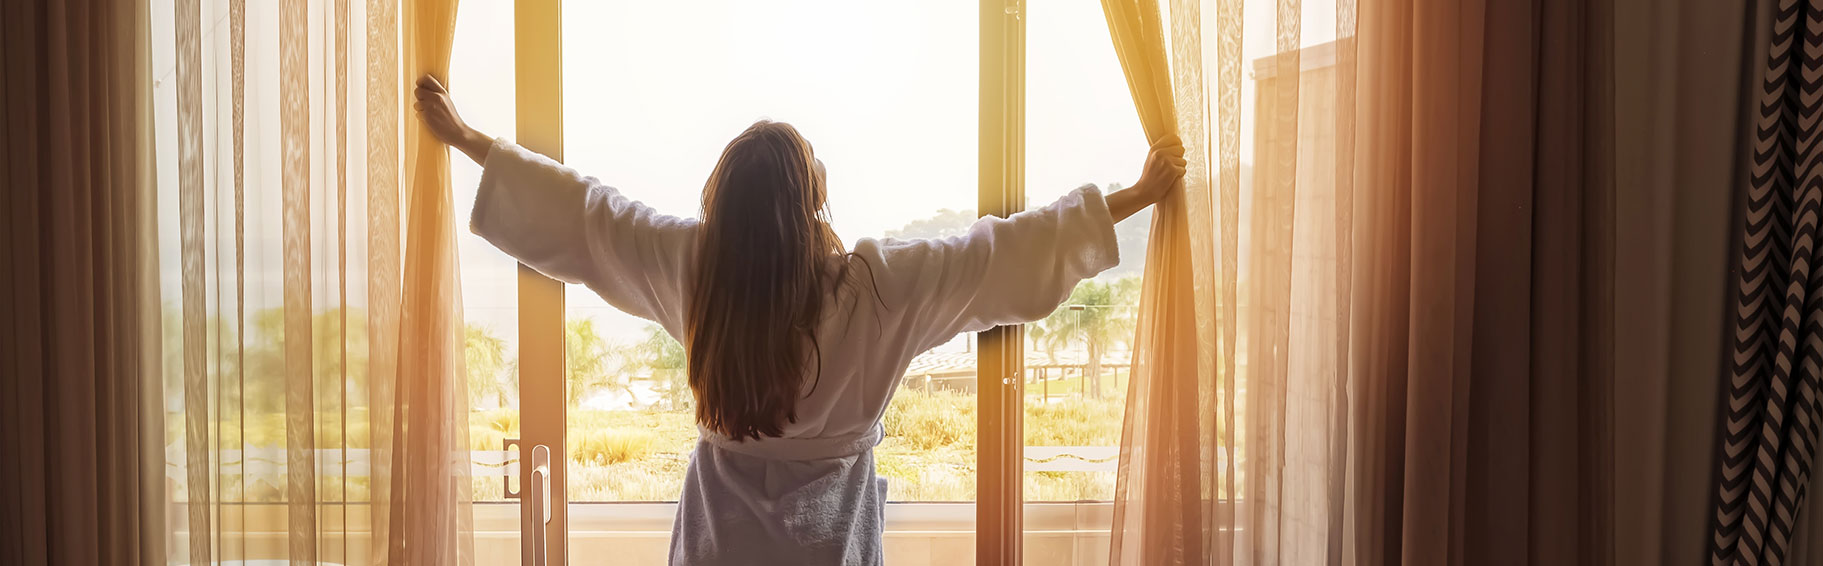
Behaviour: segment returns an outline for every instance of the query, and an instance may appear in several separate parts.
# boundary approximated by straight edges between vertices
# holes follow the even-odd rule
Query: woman
[[[1174,139],[1152,148],[1138,182],[1104,197],[1094,186],[1084,186],[1048,206],[1003,218],[980,218],[966,236],[935,240],[862,239],[848,252],[827,224],[825,171],[808,144],[789,124],[759,121],[729,143],[703,188],[701,221],[666,216],[552,160],[477,132],[459,118],[445,89],[428,75],[418,82],[416,110],[434,135],[484,166],[470,229],[516,259],[556,279],[587,286],[617,308],[656,322],[684,344],[700,436],[686,475],[671,543],[673,564],[879,564],[887,485],[875,472],[872,449],[882,438],[882,416],[911,358],[962,333],[1043,319],[1064,301],[1077,283],[1119,263],[1113,224],[1155,202],[1183,175],[1183,149]]]

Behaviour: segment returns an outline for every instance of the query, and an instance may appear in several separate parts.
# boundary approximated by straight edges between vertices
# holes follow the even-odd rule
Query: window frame
[[[998,327],[979,333],[977,344],[977,487],[976,520],[977,564],[1023,564],[1023,405],[1024,325]],[[1025,21],[1023,0],[980,0],[979,44],[979,209],[982,215],[1008,216],[1024,209],[1025,81]]]

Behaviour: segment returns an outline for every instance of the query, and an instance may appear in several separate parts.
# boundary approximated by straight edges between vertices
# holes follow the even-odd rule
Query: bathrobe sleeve
[[[1045,207],[1021,212],[1008,218],[984,217],[975,222],[965,236],[927,240],[861,240],[856,251],[864,257],[875,257],[887,280],[878,283],[888,308],[900,311],[911,355],[941,344],[957,334],[1043,319],[1068,298],[1077,283],[1119,263],[1113,220],[1101,192],[1093,186],[1083,186]]]
[[[681,336],[684,317],[683,306],[695,255],[697,220],[667,216],[557,162],[512,143],[497,140],[488,153],[471,218],[471,230],[512,257],[546,275],[568,283],[585,285],[613,306],[633,315],[660,323],[674,336]]]

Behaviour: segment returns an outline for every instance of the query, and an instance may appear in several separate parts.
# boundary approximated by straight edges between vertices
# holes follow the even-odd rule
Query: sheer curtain
[[[1101,3],[1144,131],[1150,143],[1175,134],[1184,141],[1187,160],[1185,181],[1157,205],[1150,231],[1116,484],[1111,560],[1126,564],[1163,564],[1209,554],[1210,518],[1198,501],[1214,501],[1214,494],[1233,487],[1233,471],[1215,472],[1216,467],[1232,467],[1233,461],[1225,456],[1234,445],[1232,423],[1217,425],[1215,420],[1234,414],[1209,411],[1214,401],[1199,398],[1222,394],[1211,379],[1170,379],[1162,376],[1213,377],[1216,355],[1214,265],[1208,140],[1203,100],[1200,6],[1195,1],[1173,2],[1169,16],[1172,43],[1166,44],[1164,16],[1156,0],[1105,0]],[[1232,515],[1232,507],[1222,506],[1221,511]]]
[[[180,563],[275,559],[301,564],[461,564],[473,562],[467,433],[468,401],[457,333],[460,318],[446,154],[421,150],[423,131],[401,116],[401,89],[419,72],[446,71],[455,4],[454,0],[279,1],[181,0],[152,3],[152,61],[158,173],[158,285],[163,321],[165,469],[169,560]]]
[[[1306,0],[1103,0],[1105,13],[1149,138],[1179,133],[1192,155],[1182,194],[1161,203],[1154,220],[1121,453],[1110,561],[1122,564],[1367,564],[1606,563],[1612,561],[1613,243],[1612,6],[1606,1]]]

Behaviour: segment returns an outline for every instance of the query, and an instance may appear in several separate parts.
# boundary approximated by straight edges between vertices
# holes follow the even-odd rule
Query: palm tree
[[[657,403],[665,410],[675,411],[680,410],[693,398],[688,385],[686,366],[687,357],[684,347],[661,327],[656,325],[648,325],[645,330],[647,336],[632,347],[630,358],[634,366],[649,371],[656,390],[660,396]]]
[[[624,376],[626,367],[624,348],[605,339],[596,329],[593,318],[570,319],[566,324],[565,357],[566,400],[569,407],[577,407],[583,399],[601,390],[616,389],[632,394],[631,389]]]
[[[464,328],[464,364],[469,378],[468,382],[471,403],[476,405],[489,396],[495,397],[498,408],[508,408],[509,386],[503,381],[504,371],[508,366],[505,341],[484,325],[466,324]]]
[[[1131,339],[1134,329],[1132,309],[1138,290],[1138,278],[1124,278],[1112,283],[1085,281],[1077,286],[1063,305],[1036,326],[1033,338],[1049,352],[1059,347],[1079,342],[1087,349],[1083,376],[1094,399],[1102,396],[1102,359],[1110,344]]]

